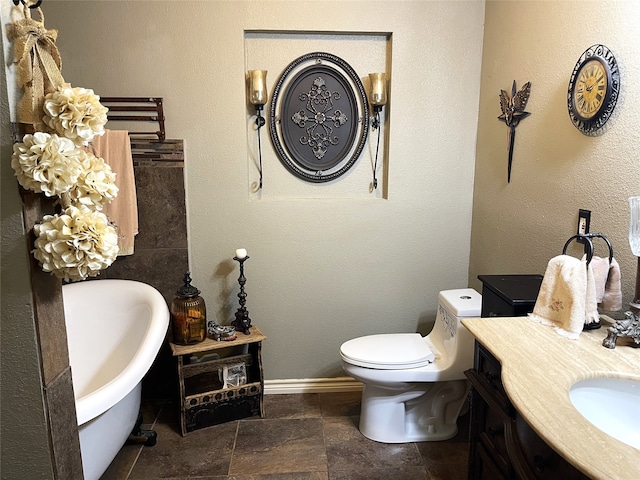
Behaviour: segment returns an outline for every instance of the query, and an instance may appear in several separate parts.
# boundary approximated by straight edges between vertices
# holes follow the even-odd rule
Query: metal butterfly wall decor
[[[510,182],[514,143],[515,141],[515,129],[521,120],[527,117],[531,113],[524,111],[530,95],[531,83],[529,82],[525,83],[523,87],[516,93],[516,81],[514,80],[512,86],[511,98],[504,90],[500,90],[500,105],[502,113],[497,119],[504,121],[509,128],[508,145],[508,184]]]

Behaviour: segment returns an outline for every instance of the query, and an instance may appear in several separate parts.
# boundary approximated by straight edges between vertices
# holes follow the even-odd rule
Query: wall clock
[[[604,45],[598,44],[592,46],[582,53],[575,66],[570,78],[567,98],[569,115],[575,127],[585,135],[594,136],[603,134],[603,127],[612,115],[618,98],[620,86],[620,75],[618,65],[612,52]]]
[[[369,122],[369,114],[366,93],[358,75],[349,64],[337,56],[322,52],[313,52],[297,58],[286,67],[275,87],[270,106],[270,132],[273,145],[280,160],[291,173],[306,181],[318,183],[331,181],[346,173],[355,163],[362,151],[366,142]]]

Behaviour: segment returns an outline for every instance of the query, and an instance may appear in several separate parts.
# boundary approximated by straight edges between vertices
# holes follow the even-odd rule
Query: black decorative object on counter
[[[246,278],[244,275],[244,262],[251,257],[245,254],[247,252],[243,250],[244,255],[236,254],[233,259],[239,262],[240,271],[240,275],[238,279],[238,282],[240,286],[240,291],[238,295],[240,306],[235,314],[235,320],[230,323],[232,324],[238,332],[242,332],[246,335],[250,335],[251,320],[249,316],[249,313],[245,305],[247,295],[244,289],[244,285],[246,284]]]

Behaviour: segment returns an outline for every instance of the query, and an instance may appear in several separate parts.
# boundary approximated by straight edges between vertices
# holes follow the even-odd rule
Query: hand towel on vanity
[[[618,263],[613,257],[610,264],[607,256],[605,258],[594,256],[590,264],[593,268],[594,278],[596,290],[596,300],[602,309],[610,311],[619,311],[622,307],[622,298],[620,268]]]
[[[596,299],[597,303],[601,303],[604,296],[605,286],[607,280],[609,269],[609,261],[608,257],[604,257],[593,256],[590,265],[593,269],[594,280],[595,284],[596,294]]]
[[[103,158],[116,175],[116,184],[119,189],[118,195],[111,203],[104,206],[103,211],[118,227],[118,234],[119,256],[134,254],[134,238],[138,231],[138,218],[136,190],[130,139],[127,131],[115,130],[105,130],[104,135],[93,137],[92,146],[94,155]]]
[[[609,311],[618,311],[622,309],[622,302],[621,279],[620,267],[615,258],[612,258],[605,287],[604,294],[602,301],[602,308]]]
[[[596,287],[593,268],[590,262],[587,266],[587,278],[585,304],[585,316],[584,325],[593,324],[591,323],[597,324],[599,321],[599,315],[597,307]]]
[[[585,321],[587,294],[587,273],[586,256],[580,259],[566,255],[560,255],[551,259],[548,264],[533,311],[529,318],[534,321],[547,325],[554,326],[557,333],[576,340],[583,329]]]

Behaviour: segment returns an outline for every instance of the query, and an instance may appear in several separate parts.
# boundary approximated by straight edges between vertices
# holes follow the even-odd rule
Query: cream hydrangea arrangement
[[[83,149],[97,135],[103,135],[107,109],[99,103],[99,98],[91,89],[73,88],[66,84],[46,96],[44,121],[55,133],[39,132],[25,135],[22,142],[14,144],[11,164],[20,185],[25,189],[51,197],[58,196],[62,210],[58,215],[45,215],[42,222],[34,226],[35,240],[33,254],[43,270],[67,281],[76,281],[95,276],[113,263],[119,253],[117,229],[101,211],[104,204],[110,202],[117,196],[118,188],[115,183],[115,174],[104,160]]]
[[[102,210],[105,203],[109,203],[118,195],[118,188],[115,183],[115,174],[107,163],[101,157],[97,157],[93,154],[82,150],[79,156],[79,161],[82,166],[81,172],[75,185],[69,192],[71,204],[77,205],[81,204],[100,211]]]
[[[45,272],[50,272],[59,278],[69,281],[83,280],[90,276],[95,276],[114,262],[118,252],[118,236],[115,228],[109,223],[108,219],[104,213],[92,210],[85,205],[69,206],[59,214],[44,216],[43,222],[34,226],[34,232],[36,236],[33,253]]]
[[[107,108],[100,103],[100,97],[94,94],[93,90],[80,87],[73,87],[65,83],[60,86],[53,92],[46,95],[43,108],[45,113],[43,120],[45,124],[58,134],[71,140],[78,146],[87,146],[95,136],[104,134],[104,126],[107,121]]]
[[[26,189],[52,197],[68,192],[78,180],[83,167],[80,161],[81,152],[77,149],[72,141],[66,138],[60,137],[56,134],[51,135],[47,133],[38,132],[33,135],[29,134],[25,135],[22,143],[14,143],[11,164],[20,185]]]

